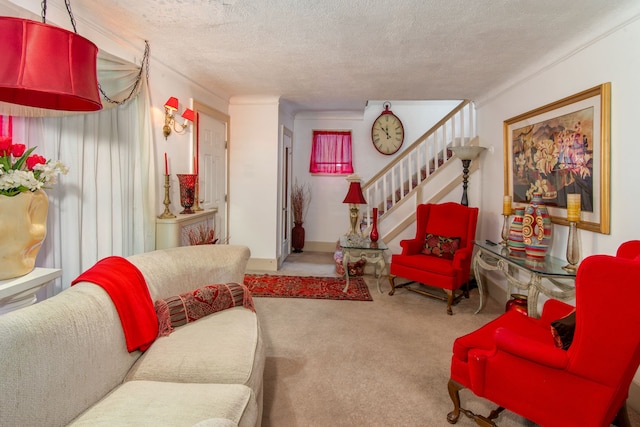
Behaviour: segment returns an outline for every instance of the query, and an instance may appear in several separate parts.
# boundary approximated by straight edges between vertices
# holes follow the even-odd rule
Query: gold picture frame
[[[542,193],[553,223],[567,225],[566,194],[581,193],[581,220],[578,224],[579,228],[605,234],[610,234],[610,117],[611,85],[609,82],[519,115],[504,121],[504,194],[512,197],[514,205],[528,204],[532,192]]]

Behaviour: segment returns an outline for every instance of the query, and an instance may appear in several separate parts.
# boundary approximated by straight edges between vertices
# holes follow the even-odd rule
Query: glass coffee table
[[[375,264],[375,274],[377,281],[377,288],[379,293],[382,293],[380,285],[380,278],[385,270],[386,264],[383,252],[389,248],[380,238],[377,242],[371,242],[370,238],[358,236],[340,236],[340,245],[343,255],[343,264],[345,273],[346,285],[342,292],[347,292],[349,285],[349,274],[348,263],[363,260],[367,263]]]

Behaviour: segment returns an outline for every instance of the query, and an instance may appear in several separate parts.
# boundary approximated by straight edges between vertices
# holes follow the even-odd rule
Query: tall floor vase
[[[48,212],[48,197],[42,189],[34,192],[22,192],[14,196],[0,195],[0,235],[2,239],[0,246],[0,280],[6,280],[25,275],[31,272],[35,266],[35,261],[46,235],[46,223]]]
[[[301,253],[304,246],[305,240],[305,231],[303,227],[303,221],[294,221],[294,226],[292,230],[292,245],[294,253]]]

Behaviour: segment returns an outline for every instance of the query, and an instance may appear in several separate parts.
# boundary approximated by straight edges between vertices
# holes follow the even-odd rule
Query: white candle
[[[581,207],[581,203],[580,194],[567,194],[567,220],[570,222],[580,222]]]

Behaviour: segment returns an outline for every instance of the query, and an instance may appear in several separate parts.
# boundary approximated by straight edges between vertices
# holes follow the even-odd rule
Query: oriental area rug
[[[346,283],[344,278],[327,277],[305,276],[260,275],[246,274],[244,283],[255,297],[297,298],[339,300],[372,301],[367,285],[361,277],[350,277],[348,292],[342,292]]]

